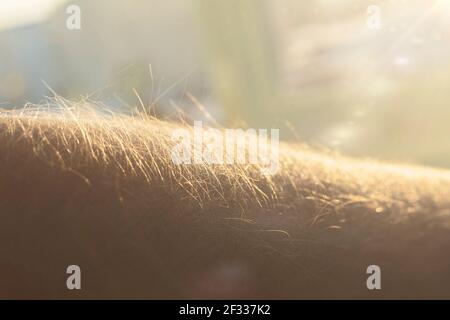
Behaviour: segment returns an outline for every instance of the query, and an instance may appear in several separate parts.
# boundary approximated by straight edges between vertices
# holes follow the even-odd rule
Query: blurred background
[[[44,101],[45,96],[53,95],[50,88],[60,95],[72,99],[88,98],[124,112],[140,104],[137,92],[145,105],[154,108],[159,116],[172,117],[180,109],[200,121],[202,116],[195,105],[199,103],[220,123],[227,126],[249,126],[255,128],[281,128],[281,139],[302,141],[316,147],[335,149],[349,155],[423,164],[450,168],[450,0],[310,0],[136,0],[118,1],[96,0],[0,0],[0,108],[11,108]],[[75,11],[67,11],[70,5],[78,5],[80,13],[81,28],[73,30],[67,26],[68,19],[73,22]]]

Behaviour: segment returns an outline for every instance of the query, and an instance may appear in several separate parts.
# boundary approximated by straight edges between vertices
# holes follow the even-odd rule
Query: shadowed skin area
[[[263,176],[257,165],[173,165],[170,155],[174,144],[171,131],[185,125],[168,123],[148,116],[100,115],[88,109],[57,112],[26,110],[0,113],[0,298],[276,298],[450,298],[450,171],[351,159],[333,154],[318,153],[303,145],[280,144],[280,170],[273,176]],[[82,290],[66,290],[67,265],[78,264],[82,271]],[[380,265],[382,272],[382,290],[369,291],[366,286],[368,265]]]

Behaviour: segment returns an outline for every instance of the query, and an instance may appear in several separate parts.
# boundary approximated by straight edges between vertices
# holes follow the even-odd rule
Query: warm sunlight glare
[[[58,4],[66,0],[0,0],[0,30],[29,24],[44,20]]]

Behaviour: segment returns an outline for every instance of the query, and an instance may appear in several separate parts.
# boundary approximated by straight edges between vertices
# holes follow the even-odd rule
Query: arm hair
[[[7,298],[333,298],[450,298],[450,259],[446,256],[450,250],[450,171],[412,166],[387,164],[369,160],[357,160],[313,150],[304,145],[280,144],[280,170],[273,176],[263,176],[257,165],[174,165],[169,155],[174,143],[171,138],[172,130],[182,127],[191,130],[187,125],[169,123],[147,116],[100,115],[86,110],[55,113],[37,110],[0,112],[0,234],[3,238],[0,254],[3,260],[3,275],[12,275],[0,280],[0,297]],[[83,272],[83,290],[75,294],[65,288],[65,268],[71,264],[79,264]],[[382,268],[383,290],[375,293],[366,288],[366,268],[374,263]]]

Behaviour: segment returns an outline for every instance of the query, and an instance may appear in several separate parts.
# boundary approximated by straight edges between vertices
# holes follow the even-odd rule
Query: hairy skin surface
[[[173,165],[170,156],[172,146],[171,131],[179,126],[146,116],[134,117],[96,114],[87,110],[67,110],[57,113],[29,110],[0,113],[0,298],[450,298],[450,171],[355,160],[335,155],[318,153],[300,145],[281,144],[280,149],[280,169],[275,176],[263,176],[256,165]],[[72,264],[80,265],[82,272],[82,291],[66,290],[66,267]],[[382,269],[382,291],[369,291],[366,287],[366,268],[374,263]]]

